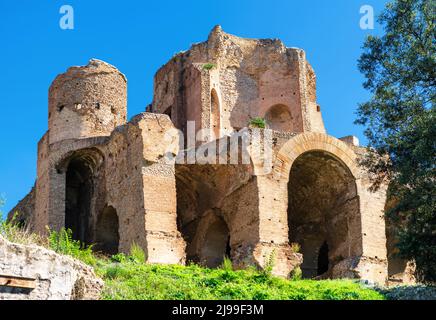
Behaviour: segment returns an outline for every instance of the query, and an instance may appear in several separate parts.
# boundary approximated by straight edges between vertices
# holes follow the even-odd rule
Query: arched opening
[[[230,216],[230,206],[234,208],[234,204],[230,205],[231,199],[226,198],[231,193],[230,188],[238,189],[237,184],[232,178],[242,171],[241,166],[199,165],[176,165],[177,215],[177,227],[186,244],[186,263],[192,262],[210,267],[217,267],[221,265],[225,257],[233,258],[234,251],[236,247],[234,241],[236,237],[234,234],[235,226]],[[237,175],[241,178],[244,175]]]
[[[104,208],[98,218],[96,228],[96,239],[94,247],[96,251],[100,251],[104,253],[112,255],[118,253],[119,237],[119,223],[118,216],[116,210],[111,206],[109,206]]]
[[[209,201],[208,196],[212,197],[211,192],[206,185],[199,185],[199,181],[188,178],[183,174],[176,175],[177,199],[177,221],[178,229],[182,235],[186,243],[186,260],[212,268],[220,266],[226,256],[230,257],[230,234],[227,225],[219,213],[218,209],[213,210],[209,208]]]
[[[200,254],[200,262],[206,266],[210,268],[215,268],[220,266],[223,262],[226,256],[230,257],[230,237],[229,230],[225,222],[222,218],[218,217],[214,217],[214,220],[210,224],[205,233],[204,243],[201,247]]]
[[[73,156],[70,161],[66,173],[66,192],[65,215],[65,228],[72,230],[72,235],[73,239],[78,240],[86,244],[90,244],[93,241],[91,232],[92,228],[90,219],[91,215],[91,202],[94,190],[94,181],[93,176],[94,166],[92,161],[88,158],[84,156]]]
[[[339,160],[331,154],[323,151],[310,151],[299,156],[292,165],[288,186],[288,210],[289,238],[290,242],[299,244],[303,255],[302,272],[304,278],[311,278],[319,276],[330,277],[332,269],[336,264],[345,259],[361,254],[361,250],[359,202],[354,178],[346,166]]]
[[[291,114],[288,107],[285,105],[280,104],[272,106],[266,113],[265,116],[265,120],[268,127],[270,129],[278,131],[291,132],[293,131],[292,115]]]
[[[220,138],[220,128],[221,124],[220,113],[220,108],[219,101],[217,93],[215,89],[211,89],[211,115],[210,119],[211,123],[211,127],[213,131],[214,136],[216,139]]]

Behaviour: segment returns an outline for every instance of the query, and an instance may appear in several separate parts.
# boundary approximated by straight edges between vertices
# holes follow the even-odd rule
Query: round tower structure
[[[50,144],[64,140],[86,138],[100,136],[109,136],[116,127],[126,123],[127,111],[127,81],[125,76],[117,69],[111,65],[99,60],[93,59],[86,66],[72,67],[64,73],[57,76],[50,87],[49,92],[49,138]]]

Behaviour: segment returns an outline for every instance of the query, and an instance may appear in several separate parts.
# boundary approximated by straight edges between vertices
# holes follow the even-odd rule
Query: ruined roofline
[[[127,77],[118,69],[114,66],[104,61],[95,58],[91,58],[86,65],[76,66],[72,66],[67,69],[64,73],[58,74],[52,82],[50,88],[62,78],[72,77],[76,77],[85,78],[96,74],[107,73],[107,74],[111,73],[115,73],[120,75],[127,84]]]
[[[207,40],[200,42],[194,43],[186,50],[182,50],[176,53],[165,63],[156,71],[154,77],[162,71],[169,64],[186,55],[190,55],[188,53],[197,47],[202,46],[208,46],[209,42],[213,42],[213,39],[219,36],[224,36],[234,40],[236,42],[244,42],[254,44],[268,45],[277,44],[285,50],[291,50],[299,53],[305,55],[305,51],[303,49],[296,47],[287,47],[281,39],[277,38],[246,38],[231,34],[223,31],[221,25],[216,25],[210,32],[208,36]],[[206,63],[210,61],[204,62]]]
[[[303,49],[296,47],[287,47],[283,41],[281,39],[277,38],[250,38],[242,37],[232,34],[226,32],[221,29],[223,28],[219,25],[216,25],[211,31],[208,36],[208,38],[206,41],[196,44],[192,45],[194,46],[199,44],[208,43],[213,37],[218,35],[220,34],[228,37],[237,41],[241,41],[255,44],[258,43],[265,45],[268,45],[276,43],[280,45],[282,48],[298,51],[304,51]]]

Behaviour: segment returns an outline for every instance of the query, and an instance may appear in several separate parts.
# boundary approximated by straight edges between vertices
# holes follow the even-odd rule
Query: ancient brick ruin
[[[352,136],[339,139],[327,135],[316,99],[316,76],[302,49],[288,48],[279,40],[256,40],[240,38],[223,32],[220,27],[214,27],[206,42],[193,45],[188,51],[177,54],[155,74],[154,100],[147,110],[127,121],[127,82],[125,76],[112,66],[99,60],[91,60],[87,66],[70,68],[54,80],[49,91],[49,129],[38,144],[37,182],[29,195],[13,210],[33,231],[44,233],[47,225],[54,229],[71,228],[76,239],[95,244],[96,249],[107,253],[128,252],[134,241],[145,250],[148,262],[180,264],[192,261],[214,267],[220,265],[227,254],[236,268],[252,265],[262,268],[272,256],[275,274],[286,276],[300,263],[304,277],[337,278],[346,277],[385,282],[388,276],[387,243],[384,218],[385,186],[376,192],[369,191],[370,181],[367,173],[358,166],[357,159],[364,151]],[[221,164],[167,162],[167,154],[180,155],[179,143],[186,141],[189,133],[187,121],[195,121],[195,132],[211,132],[203,138],[206,144],[227,140],[244,128],[250,127],[250,120],[256,117],[265,118],[268,130],[249,128],[244,130],[258,133],[261,141],[268,140],[272,147],[270,167],[261,164],[266,154],[249,153],[251,161]],[[168,131],[179,129],[182,133],[176,143],[167,136]],[[194,151],[204,145],[198,142],[192,147]],[[220,152],[226,157],[228,148]]]

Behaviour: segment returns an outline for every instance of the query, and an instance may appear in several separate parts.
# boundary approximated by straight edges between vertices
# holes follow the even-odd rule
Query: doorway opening
[[[339,262],[349,257],[361,254],[360,225],[360,213],[355,180],[348,168],[339,159],[327,152],[315,150],[300,155],[293,163],[288,184],[288,209],[289,241],[300,245],[303,256],[303,262],[301,266],[302,273],[304,278],[312,278],[323,275],[328,276],[332,268]]]

